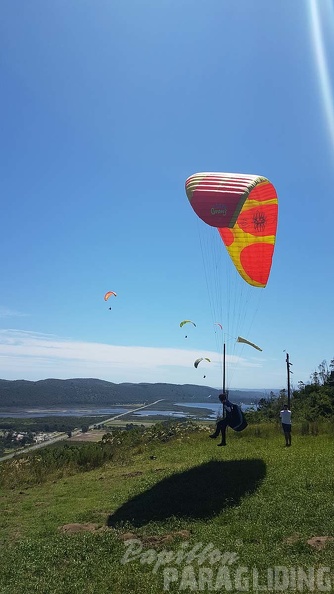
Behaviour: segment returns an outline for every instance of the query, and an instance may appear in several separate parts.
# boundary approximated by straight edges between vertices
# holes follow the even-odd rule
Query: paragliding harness
[[[245,417],[244,413],[242,411],[240,406],[233,404],[232,409],[230,413],[227,413],[226,418],[229,427],[230,427],[235,431],[239,432],[244,430],[247,426],[248,424]]]

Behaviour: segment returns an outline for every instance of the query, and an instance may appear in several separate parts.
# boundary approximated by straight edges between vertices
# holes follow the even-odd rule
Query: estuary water
[[[55,408],[30,408],[20,409],[16,408],[11,410],[6,408],[3,412],[0,407],[0,418],[35,418],[40,417],[65,416],[89,417],[106,415],[111,416],[129,411],[134,409],[127,407],[111,407],[99,408],[69,407]]]
[[[149,418],[150,417],[195,418],[203,420],[208,420],[215,419],[221,407],[220,403],[206,402],[204,403],[166,403],[166,409],[155,410],[148,407],[137,411],[134,406],[123,407],[119,406],[103,407],[66,407],[56,408],[52,407],[48,408],[40,408],[8,409],[0,410],[0,418],[35,418],[59,416],[66,417],[93,417],[106,416],[111,417],[115,415],[123,414],[124,420],[128,416],[124,413],[128,412],[131,417]],[[251,408],[255,408],[255,405],[249,405],[241,403],[241,408],[245,411]],[[197,409],[193,413],[191,409]]]
[[[207,420],[216,419],[218,413],[222,410],[222,406],[218,403],[176,403],[172,406],[178,407],[182,410],[168,410],[162,411],[147,409],[134,413],[135,416],[146,417],[164,415],[162,416],[179,417],[177,418],[184,417],[195,418],[203,420]],[[244,412],[250,409],[254,409],[257,405],[240,403],[241,407]],[[192,412],[188,409],[196,409],[196,412]],[[203,409],[199,414],[199,409]]]

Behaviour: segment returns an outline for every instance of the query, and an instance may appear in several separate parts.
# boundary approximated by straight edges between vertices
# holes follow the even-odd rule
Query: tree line
[[[299,380],[298,387],[292,390],[291,399],[291,408],[293,415],[293,420],[303,422],[305,421],[310,423],[322,420],[334,420],[334,357],[329,364],[325,360],[320,363],[317,368],[310,376],[310,381],[306,384]],[[260,399],[257,406],[257,411],[250,413],[250,417],[255,421],[264,420],[277,421],[279,417],[279,413],[283,406],[288,400],[287,389],[282,389],[277,397],[272,391],[268,397]]]

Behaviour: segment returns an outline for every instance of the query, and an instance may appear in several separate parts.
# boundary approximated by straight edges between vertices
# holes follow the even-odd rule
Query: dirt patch
[[[133,477],[139,476],[143,474],[143,472],[141,471],[133,471],[129,473],[122,474],[122,477],[128,478]]]
[[[330,536],[315,536],[308,540],[307,543],[314,548],[318,550],[322,550],[328,543],[334,541],[334,537]]]
[[[314,536],[306,541],[308,545],[312,547],[317,550],[322,550],[329,542],[334,541],[334,537],[330,536]],[[295,533],[285,539],[285,542],[290,545],[293,545],[303,540],[302,536],[298,533]]]
[[[124,533],[119,536],[120,540],[121,540],[125,542],[128,540],[132,540],[134,539],[139,540],[138,536],[135,534],[131,532],[127,532],[125,533]]]
[[[101,526],[97,524],[89,523],[84,524],[76,523],[71,523],[73,524],[68,524],[58,527],[58,530],[63,533],[71,534],[88,531],[89,532],[95,532],[101,530]]]

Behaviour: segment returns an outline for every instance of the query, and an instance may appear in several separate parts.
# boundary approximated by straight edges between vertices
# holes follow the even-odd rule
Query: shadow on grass
[[[213,461],[194,467],[187,471],[175,474],[162,480],[146,491],[135,496],[110,515],[107,522],[108,526],[113,527],[128,522],[137,527],[141,526],[151,521],[162,521],[172,517],[195,519],[211,518],[227,508],[237,505],[242,497],[255,491],[267,473],[265,463],[260,459],[247,459],[232,461]]]

